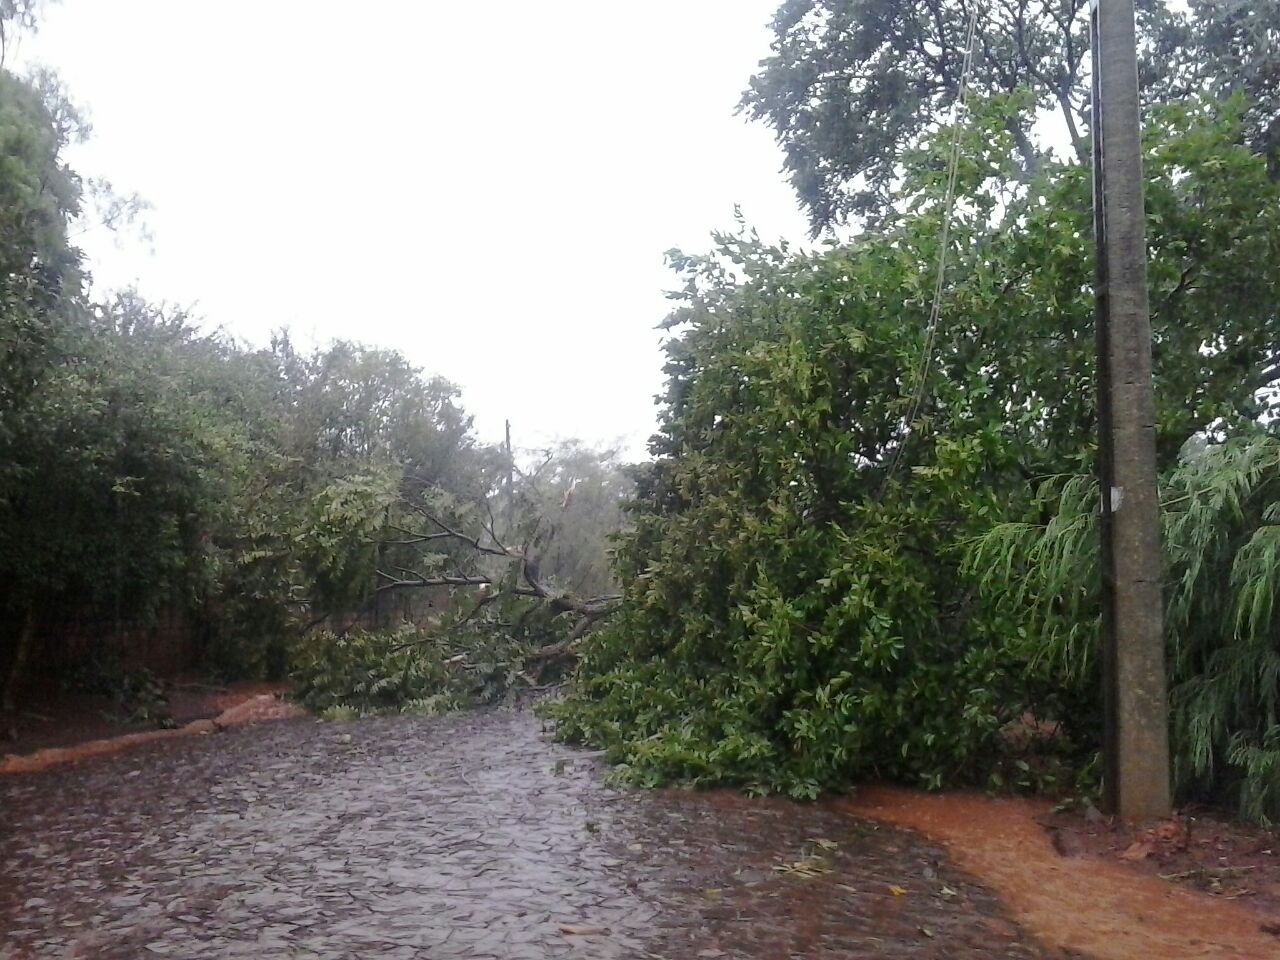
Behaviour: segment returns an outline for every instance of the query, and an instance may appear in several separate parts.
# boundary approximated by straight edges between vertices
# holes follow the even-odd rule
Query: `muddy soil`
[[[896,788],[861,789],[854,798],[831,803],[847,813],[917,830],[943,845],[954,865],[980,878],[999,896],[1014,918],[1047,944],[1070,955],[1106,960],[1223,960],[1227,958],[1280,959],[1279,917],[1172,883],[1135,864],[1109,855],[1099,856],[1056,835],[1048,803],[1026,798],[997,798],[975,793],[924,794]]]
[[[1199,807],[1178,811],[1173,818],[1151,825],[1134,827],[1098,814],[1096,810],[1051,812],[1039,820],[1057,849],[1065,856],[1089,856],[1126,864],[1135,870],[1252,908],[1280,929],[1280,832],[1236,822],[1217,809]]]

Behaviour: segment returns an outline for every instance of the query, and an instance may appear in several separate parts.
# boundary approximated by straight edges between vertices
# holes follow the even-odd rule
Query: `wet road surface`
[[[948,865],[941,849],[914,834],[851,817],[836,810],[718,792],[616,790],[606,785],[598,760],[548,740],[528,711],[500,711],[427,719],[386,718],[341,725],[286,721],[142,747],[43,772],[0,777],[0,958],[340,958],[541,960],[562,957],[714,960],[718,958],[1050,958],[1010,920],[994,897]]]

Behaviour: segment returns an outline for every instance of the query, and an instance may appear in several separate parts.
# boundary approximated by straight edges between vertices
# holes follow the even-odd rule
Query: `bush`
[[[1020,662],[989,626],[973,618],[961,625],[948,609],[958,597],[954,564],[919,564],[893,547],[923,531],[869,524],[853,539],[839,526],[796,526],[785,532],[765,522],[705,573],[692,561],[684,576],[652,574],[635,590],[619,618],[588,643],[571,698],[549,708],[562,736],[605,746],[630,778],[651,786],[674,778],[699,784],[731,783],[808,798],[859,778],[891,778],[931,786],[983,779],[999,766],[1004,749],[998,731],[1027,707]],[[761,518],[744,513],[740,525],[750,531]]]
[[[660,459],[638,483],[634,528],[620,539],[616,560],[626,596],[620,615],[586,643],[571,696],[548,709],[562,736],[602,746],[638,782],[734,783],[808,798],[858,778],[891,778],[930,786],[985,779],[1002,757],[1001,727],[1029,708],[1020,659],[1006,641],[1012,625],[973,603],[974,581],[961,575],[959,543],[1026,499],[1008,492],[1008,454],[988,419],[965,423],[984,396],[965,383],[939,386],[937,403],[957,412],[953,437],[918,436],[896,473],[884,448],[914,403],[900,377],[903,357],[919,356],[925,316],[899,246],[919,238],[897,236],[820,254],[791,255],[747,241],[725,245],[721,255],[745,281],[731,283],[717,261],[691,264],[690,306],[674,318],[691,325],[672,345],[666,421],[655,446]]]
[[[101,653],[83,661],[61,678],[61,687],[67,691],[110,698],[119,717],[127,723],[165,727],[173,726],[165,684],[154,674],[145,668],[127,669],[117,655]]]

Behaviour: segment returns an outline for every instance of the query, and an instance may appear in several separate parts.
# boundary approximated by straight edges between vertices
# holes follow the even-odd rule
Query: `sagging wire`
[[[960,151],[960,117],[966,101],[974,60],[978,4],[974,4],[965,33],[965,51],[958,94],[953,106],[952,131],[937,268],[921,361],[903,434],[882,484],[882,489],[888,485],[899,465],[924,399],[927,379],[931,369],[944,289],[951,222],[953,218]]]

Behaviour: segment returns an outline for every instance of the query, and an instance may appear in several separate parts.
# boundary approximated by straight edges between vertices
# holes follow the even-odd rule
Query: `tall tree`
[[[1087,160],[1089,78],[1088,0],[785,0],[773,20],[772,54],[760,63],[739,108],[770,126],[785,151],[785,167],[815,233],[860,218],[877,219],[890,203],[906,152],[944,121],[959,92],[969,18],[978,15],[970,89],[979,98],[1028,90],[1041,115],[1054,114],[1076,159]],[[1246,133],[1254,147],[1275,160],[1280,132],[1280,5],[1273,0],[1251,3],[1193,0],[1188,11],[1175,10],[1160,0],[1139,0],[1140,74],[1146,102],[1170,102],[1192,93],[1244,91],[1252,104]],[[1048,146],[1034,134],[1034,114],[1009,121],[1010,149],[1027,173],[1038,167]]]
[[[1012,170],[1011,98],[976,105],[962,132],[961,206],[950,233],[954,255],[941,292],[947,308],[929,332],[943,190],[936,146],[910,159],[900,204],[856,241],[806,253],[764,246],[750,234],[723,238],[714,256],[674,258],[687,281],[670,322],[666,395],[655,461],[640,479],[633,526],[617,547],[624,599],[613,621],[586,643],[575,695],[558,709],[564,732],[606,746],[646,783],[669,777],[735,781],[807,795],[864,775],[938,785],[999,770],[1000,728],[1026,710],[1055,721],[1086,745],[1097,732],[1096,688],[1048,672],[1025,612],[984,604],[977,579],[1014,580],[1008,565],[964,569],[965,548],[1002,519],[1022,528],[1054,514],[1036,494],[1050,477],[1087,472],[1094,456],[1087,360],[1093,351],[1089,179],[1075,161],[1049,160],[1026,190],[1005,192]],[[1280,332],[1280,185],[1268,177],[1264,159],[1243,144],[1239,98],[1165,107],[1154,111],[1146,135],[1160,454],[1167,470],[1189,440],[1249,430],[1268,420]],[[1280,764],[1280,752],[1270,749],[1257,763]],[[1219,751],[1241,727],[1230,727],[1216,741]],[[1067,578],[1065,588],[1086,594],[1084,582]]]
[[[0,67],[0,558],[16,559],[25,545],[16,532],[26,514],[22,499],[33,492],[29,438],[41,425],[40,391],[60,376],[60,357],[74,353],[83,324],[79,251],[68,242],[68,224],[80,213],[80,182],[64,161],[63,150],[83,131],[83,125],[52,78],[44,74],[26,82]],[[36,616],[29,597],[11,581],[0,581],[0,616],[13,653],[10,677],[19,673],[33,642]],[[9,5],[0,10],[0,20],[10,25],[22,19],[24,7]],[[13,705],[13,683],[6,680],[1,698],[7,708]]]

